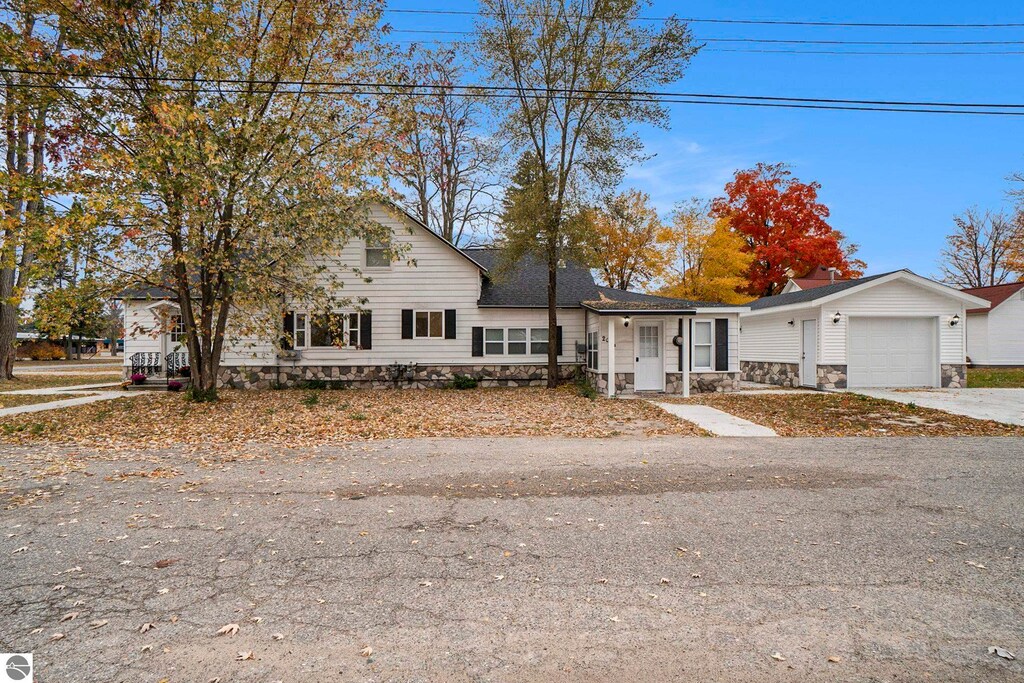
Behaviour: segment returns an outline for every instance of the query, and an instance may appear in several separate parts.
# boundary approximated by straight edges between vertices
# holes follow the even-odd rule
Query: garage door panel
[[[936,337],[936,320],[932,318],[880,318],[852,317],[850,321],[848,356],[848,381],[850,387],[914,387],[935,385],[937,372]]]

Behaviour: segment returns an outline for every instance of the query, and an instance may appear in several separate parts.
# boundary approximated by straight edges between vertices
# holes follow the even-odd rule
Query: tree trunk
[[[17,326],[18,312],[16,307],[4,302],[0,307],[0,378],[7,380],[14,379],[13,368],[15,356],[15,347],[17,339]]]
[[[554,388],[558,387],[558,359],[557,336],[557,277],[558,263],[557,248],[549,247],[548,260],[548,348],[547,388]]]

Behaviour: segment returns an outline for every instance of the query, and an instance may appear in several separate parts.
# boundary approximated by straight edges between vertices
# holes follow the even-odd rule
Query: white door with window
[[[799,373],[800,384],[804,386],[817,387],[817,320],[804,320],[802,324],[802,342],[801,361]]]
[[[636,391],[659,391],[664,390],[664,363],[662,343],[662,323],[645,323],[637,323],[636,339],[635,372],[634,387]]]

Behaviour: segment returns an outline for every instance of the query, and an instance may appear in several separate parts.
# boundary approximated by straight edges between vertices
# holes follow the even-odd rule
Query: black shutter
[[[456,325],[456,309],[446,309],[444,313],[445,339],[456,339],[457,326]]]
[[[563,329],[560,325],[556,327],[556,339],[557,355],[562,357],[563,353]]]
[[[360,315],[360,345],[362,349],[367,350],[372,348],[372,311],[363,311]]]
[[[288,310],[284,316],[283,334],[281,340],[281,348],[285,350],[291,350],[294,346],[294,312]]]
[[[482,357],[484,354],[484,332],[483,327],[472,327],[472,357]]]
[[[716,371],[728,371],[729,367],[729,345],[728,341],[729,333],[729,323],[728,319],[715,319],[715,367]]]
[[[402,309],[402,339],[413,339],[413,327],[414,311],[411,309]]]
[[[684,367],[684,360],[685,344],[680,343],[678,354],[678,367],[680,372],[682,372]],[[684,328],[683,327],[684,323],[683,318],[680,318],[678,322],[678,335],[682,341]]]

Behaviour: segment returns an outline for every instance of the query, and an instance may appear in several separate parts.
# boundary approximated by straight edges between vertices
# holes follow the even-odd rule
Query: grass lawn
[[[686,399],[672,399],[681,402],[691,402],[713,407],[773,429],[781,436],[813,436],[836,437],[869,436],[1024,436],[1024,427],[974,419],[941,411],[848,393],[785,394],[748,395],[736,394],[709,394]]]
[[[553,391],[537,388],[456,390],[221,391],[221,400],[211,405],[185,402],[183,395],[163,392],[105,402],[91,411],[68,409],[11,417],[0,421],[0,442],[70,444],[116,448],[166,447],[171,445],[243,447],[250,444],[306,447],[351,441],[422,437],[522,436],[611,437],[622,434],[704,436],[704,431],[641,400],[584,399],[570,386]]]
[[[0,381],[0,392],[5,392],[30,389],[55,388],[106,383],[119,383],[122,379],[121,373],[110,373],[106,372],[98,373],[64,374],[55,375],[45,374],[26,374],[18,375],[15,369],[15,380]]]
[[[1024,388],[1024,368],[969,368],[967,372],[967,388]]]

